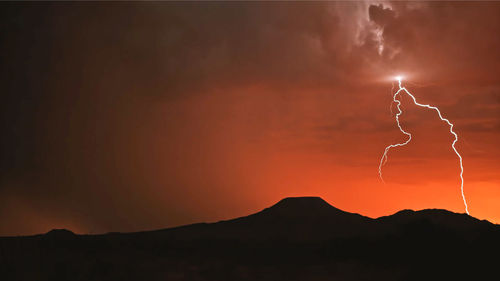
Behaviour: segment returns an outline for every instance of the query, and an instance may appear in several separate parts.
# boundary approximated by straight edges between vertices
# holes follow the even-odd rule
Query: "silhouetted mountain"
[[[292,240],[320,240],[329,239],[333,237],[359,235],[363,232],[371,222],[371,219],[360,215],[342,211],[330,205],[320,197],[301,197],[297,198],[285,198],[269,208],[255,214],[231,220],[210,224],[197,224],[189,226],[160,231],[162,236],[167,235],[171,238],[186,240],[199,239],[219,239],[240,240],[244,241],[253,240],[283,239]]]
[[[51,237],[55,239],[72,239],[76,236],[72,231],[65,229],[53,229],[45,234],[46,237]]]
[[[458,214],[443,210],[401,211],[389,216],[373,219],[337,209],[318,197],[284,198],[272,206],[250,216],[214,223],[202,223],[160,230],[134,233],[112,233],[100,235],[77,235],[67,230],[53,230],[46,234],[27,237],[0,237],[0,280],[442,280],[459,279],[480,280],[491,274],[496,274],[497,260],[489,255],[500,251],[500,227],[485,221],[478,220],[465,214]]]

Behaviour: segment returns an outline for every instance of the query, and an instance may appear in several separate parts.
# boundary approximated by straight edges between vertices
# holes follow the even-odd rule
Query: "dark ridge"
[[[382,216],[374,219],[354,213],[346,212],[336,208],[320,197],[314,196],[304,197],[285,197],[270,207],[266,208],[259,212],[243,217],[211,223],[197,223],[170,228],[130,233],[122,233],[112,232],[104,234],[98,236],[121,236],[154,233],[177,232],[194,232],[193,229],[200,230],[201,234],[207,229],[215,231],[216,229],[230,226],[247,227],[265,227],[269,229],[276,229],[293,227],[314,229],[319,227],[323,228],[351,230],[356,229],[361,225],[368,223],[380,225],[377,230],[386,225],[398,225],[411,223],[417,221],[427,220],[433,224],[455,228],[468,228],[476,226],[491,226],[495,225],[486,220],[480,220],[466,214],[456,213],[442,209],[426,209],[417,211],[409,209],[405,209],[388,216]],[[54,229],[40,236],[60,238],[80,236],[67,229]],[[244,232],[257,231],[254,229],[249,229]]]
[[[98,235],[77,235],[66,229],[55,229],[45,234],[27,237],[0,237],[0,280],[85,280],[89,281],[108,280],[183,280],[187,281],[254,280],[309,280],[313,281],[330,280],[463,280],[497,280],[493,278],[480,278],[478,274],[497,276],[498,261],[490,256],[500,251],[500,227],[485,221],[481,221],[467,215],[436,209],[418,211],[404,210],[389,216],[373,219],[339,210],[318,197],[295,197],[284,199],[270,207],[249,216],[213,223],[200,223],[161,230],[130,233],[113,233]]]
[[[391,233],[403,230],[410,230],[415,233],[426,231],[430,229],[440,229],[454,235],[466,235],[470,239],[476,239],[484,233],[491,231],[498,232],[499,228],[495,225],[485,220],[480,220],[464,213],[457,213],[442,209],[426,209],[417,211],[409,210],[403,210],[389,216],[380,217],[375,220],[384,233]]]
[[[416,211],[407,209],[396,212],[394,215],[385,216],[377,218],[377,220],[382,220],[403,221],[419,219],[428,219],[433,221],[436,223],[450,223],[452,222],[465,225],[473,223],[482,223],[487,222],[488,224],[492,224],[489,222],[484,220],[480,220],[469,215],[465,213],[457,213],[443,209],[425,209]]]

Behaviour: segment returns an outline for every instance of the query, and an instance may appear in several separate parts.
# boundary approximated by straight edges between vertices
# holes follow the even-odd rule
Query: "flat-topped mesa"
[[[324,220],[324,223],[328,223],[332,219],[343,217],[347,218],[354,216],[360,218],[360,215],[345,212],[332,206],[323,199],[319,197],[288,197],[281,200],[274,205],[256,214],[259,216],[268,216],[292,219],[305,218],[315,220]]]
[[[46,235],[61,236],[72,236],[76,235],[71,231],[66,229],[53,229],[46,233]]]
[[[309,196],[307,197],[287,197],[281,200],[274,205],[270,207],[270,209],[275,208],[284,208],[289,209],[302,208],[326,209],[330,209],[332,208],[336,209],[320,197]],[[302,209],[302,211],[306,211],[304,210]]]
[[[65,240],[71,240],[78,236],[77,235],[71,231],[66,229],[52,229],[43,236],[45,239],[49,239],[60,240],[60,241]]]

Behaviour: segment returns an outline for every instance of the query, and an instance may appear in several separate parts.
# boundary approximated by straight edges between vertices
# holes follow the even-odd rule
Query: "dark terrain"
[[[285,198],[273,206],[250,216],[214,223],[203,223],[161,230],[135,233],[111,233],[100,235],[76,235],[67,230],[53,230],[46,234],[26,237],[0,237],[0,280],[240,280],[458,280],[499,280],[500,258],[500,226],[465,215],[437,209],[417,211],[404,210],[390,216],[373,219],[339,210],[317,197]]]

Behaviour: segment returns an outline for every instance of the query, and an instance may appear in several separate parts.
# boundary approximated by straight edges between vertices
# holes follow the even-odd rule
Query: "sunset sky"
[[[394,75],[405,75],[403,83],[421,102],[436,105],[454,125],[459,137],[457,147],[464,159],[464,190],[472,216],[500,224],[500,2],[202,2],[177,3],[161,2],[133,3],[1,3],[0,18],[0,235],[44,233],[53,228],[67,228],[79,233],[149,230],[197,222],[228,219],[256,212],[288,196],[320,196],[337,208],[375,218],[405,209],[440,208],[465,213],[460,191],[458,159],[450,147],[453,138],[447,125],[439,120],[435,112],[415,107],[406,95],[402,99],[401,123],[414,137],[408,146],[391,150],[384,171],[385,185],[378,179],[378,164],[386,145],[406,140],[397,127],[390,106]]]

